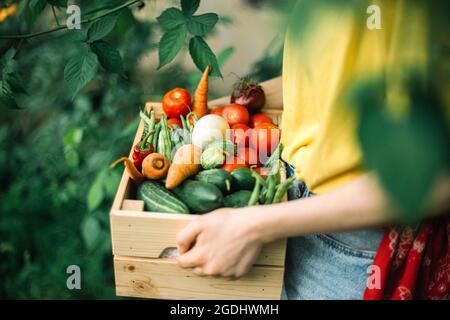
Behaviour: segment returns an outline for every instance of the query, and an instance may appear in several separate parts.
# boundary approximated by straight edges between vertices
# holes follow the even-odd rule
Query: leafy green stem
[[[28,39],[32,38],[46,35],[55,32],[65,29],[67,29],[67,25],[63,25],[47,30],[38,32],[19,35],[0,35],[0,39]],[[119,6],[113,8],[97,16],[92,17],[82,20],[79,24],[84,24],[92,22],[102,18],[106,16],[117,12],[125,8],[129,7],[138,3],[142,3],[144,0],[131,0]]]

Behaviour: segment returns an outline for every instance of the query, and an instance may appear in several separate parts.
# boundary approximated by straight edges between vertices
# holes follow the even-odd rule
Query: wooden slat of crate
[[[111,212],[111,230],[113,241],[113,255],[137,257],[158,258],[165,249],[178,247],[175,242],[177,233],[197,216],[193,215],[173,214],[162,213],[143,212],[118,210]],[[285,250],[286,243],[285,240],[280,240],[264,246],[256,262],[258,264],[272,266],[284,266]]]
[[[218,277],[201,277],[194,274],[188,269],[180,269],[172,259],[146,259],[115,256],[114,261],[116,292],[117,296],[140,297],[150,297],[158,299],[280,299],[283,276],[283,268],[277,267],[254,266],[247,275],[236,281]]]

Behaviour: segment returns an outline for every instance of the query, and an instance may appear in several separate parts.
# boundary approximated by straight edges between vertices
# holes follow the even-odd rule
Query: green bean
[[[184,129],[188,129],[188,125],[187,124],[186,119],[182,114],[180,117],[182,124],[182,125]]]
[[[250,206],[258,204],[259,196],[260,198],[261,187],[265,185],[265,182],[263,178],[257,173],[256,172],[252,172],[252,176],[254,177],[256,181],[250,198],[248,204],[248,206]]]
[[[281,143],[279,143],[277,147],[269,158],[264,165],[264,167],[268,168],[269,167],[273,167],[274,165],[278,165],[278,163],[277,163],[281,157],[281,155],[283,147]]]
[[[267,190],[266,186],[262,186],[260,192],[259,196],[258,201],[260,204],[264,204],[265,202],[265,201]]]
[[[256,180],[256,182],[250,198],[248,204],[248,206],[252,206],[257,204],[258,202],[260,193],[261,185],[259,181],[260,180]]]
[[[153,136],[152,143],[153,146],[155,150],[155,151],[159,152],[157,151],[158,141],[158,140],[161,129],[161,122],[160,122],[156,125],[155,130],[155,132]]]
[[[160,153],[170,160],[171,160],[171,146],[170,135],[171,134],[167,135],[168,129],[167,119],[165,115],[163,115],[160,120],[161,127],[158,138],[158,153]]]
[[[155,131],[155,113],[153,109],[151,112],[150,118],[148,114],[148,113],[141,110],[140,112],[140,116],[141,118],[144,122],[144,128],[139,145],[140,148],[145,149],[146,149],[146,145],[148,141],[152,142]]]
[[[293,177],[288,179],[287,179],[281,183],[277,186],[275,194],[272,203],[277,203],[281,202],[282,199],[285,194],[292,183],[296,179]]]
[[[266,180],[264,180],[260,174],[255,171],[252,171],[252,176],[257,180],[259,180],[261,186],[266,187],[267,183],[266,184]]]
[[[265,199],[264,204],[271,204],[273,200],[275,194],[276,188],[277,182],[276,184],[276,179],[275,175],[269,175],[267,179],[267,191]]]
[[[162,129],[161,129],[159,133],[157,144],[157,152],[165,156],[166,156],[166,147],[164,141],[164,133]]]

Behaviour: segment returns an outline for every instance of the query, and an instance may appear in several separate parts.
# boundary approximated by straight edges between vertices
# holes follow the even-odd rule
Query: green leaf
[[[233,46],[231,46],[224,49],[220,52],[218,53],[217,58],[218,63],[221,69],[223,66],[233,53],[234,53],[235,49]],[[199,82],[202,76],[202,73],[194,72],[192,72],[189,76],[189,82],[195,89],[195,87]]]
[[[213,76],[222,77],[222,75],[215,55],[210,48],[206,42],[201,37],[197,36],[191,39],[189,45],[189,51],[192,58],[195,64],[200,71],[202,71],[209,65],[211,69],[210,75]]]
[[[15,73],[14,73],[7,75],[5,78],[6,81],[9,85],[11,89],[14,93],[22,93],[27,94],[27,92],[23,84],[23,82],[19,74]]]
[[[164,33],[160,41],[159,46],[159,64],[158,69],[171,62],[175,58],[179,51],[183,48],[184,42],[186,35],[186,29],[185,25],[181,25],[173,29]]]
[[[167,9],[158,17],[157,18],[158,23],[164,28],[167,30],[170,30],[186,22],[186,20],[183,14],[179,9],[175,8],[172,7]]]
[[[13,73],[17,71],[18,67],[17,63],[14,59],[16,52],[15,48],[11,47],[3,56],[0,61],[0,64],[3,68],[2,72],[3,76],[7,74]]]
[[[6,61],[5,62],[13,59],[16,53],[16,49],[13,47],[12,47],[8,49],[5,53],[2,58],[2,61]]]
[[[106,42],[102,41],[97,41],[91,44],[92,51],[96,54],[101,65],[107,70],[111,72],[118,73],[123,73],[123,64],[122,59],[118,50]]]
[[[74,97],[89,81],[93,79],[97,71],[98,65],[98,61],[97,56],[93,53],[88,51],[80,55],[73,57],[68,63],[65,67],[64,72],[64,78],[67,84],[71,90]]]
[[[104,183],[105,190],[108,196],[112,198],[115,194],[119,185],[121,177],[121,173],[120,173],[116,170],[112,170],[110,171],[109,171],[105,178]]]
[[[186,16],[190,16],[194,14],[198,9],[200,4],[200,0],[181,0],[181,5],[183,13]]]
[[[358,131],[366,167],[376,172],[386,192],[402,210],[402,217],[407,222],[412,222],[420,219],[424,209],[425,200],[429,197],[438,176],[445,169],[448,159],[448,146],[446,140],[448,133],[445,128],[444,117],[437,112],[432,97],[427,96],[419,97],[411,97],[412,104],[404,117],[398,118],[391,115],[383,105],[384,90],[380,84],[372,85],[366,87],[360,96],[359,103],[362,111]],[[418,93],[421,89],[413,88],[411,92]]]
[[[79,41],[84,42],[88,40],[88,38],[85,32],[84,31],[74,30],[67,30],[66,32],[53,38],[54,40],[61,41]]]
[[[68,130],[66,134],[64,135],[63,140],[63,144],[65,147],[72,146],[77,146],[81,143],[83,136],[83,130],[80,128],[75,127]]]
[[[8,85],[8,84],[1,80],[0,85],[1,90],[0,93],[0,106],[2,106],[11,109],[19,109],[19,107],[16,102],[12,92]]]
[[[88,210],[91,211],[95,210],[101,203],[103,201],[104,197],[104,189],[103,187],[104,183],[104,179],[106,175],[106,171],[102,169],[97,175],[87,194],[87,202]]]
[[[121,10],[121,13],[118,18],[115,26],[113,30],[111,35],[115,37],[114,38],[118,40],[118,41],[126,37],[127,32],[133,27],[135,26],[136,20],[132,12],[129,8],[128,8]]]
[[[27,23],[29,27],[34,23],[39,16],[44,10],[47,4],[46,0],[30,0],[26,11],[26,17]]]
[[[72,169],[76,169],[78,167],[80,160],[78,152],[74,146],[66,146],[68,147],[64,147],[64,155],[67,166]]]
[[[101,230],[100,224],[99,224],[98,220],[91,216],[88,216],[82,221],[81,226],[81,234],[85,244],[88,249],[88,250],[92,250],[95,246],[99,237]]]
[[[51,6],[60,7],[67,7],[67,0],[47,0],[47,1]]]
[[[217,14],[213,13],[208,13],[204,14],[190,17],[187,23],[187,27],[189,32],[194,35],[201,36],[202,36],[210,32],[214,27],[219,19]]]
[[[118,15],[108,15],[96,21],[89,27],[88,34],[89,41],[93,42],[94,41],[102,39],[104,37],[110,33],[114,27],[117,20]]]

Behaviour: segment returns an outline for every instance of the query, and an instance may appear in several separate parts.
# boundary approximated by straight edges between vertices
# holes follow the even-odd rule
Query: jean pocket
[[[318,234],[315,236],[328,246],[332,248],[345,254],[347,254],[355,257],[364,258],[372,260],[374,259],[376,252],[374,251],[354,248],[338,240],[337,240],[326,234]]]

